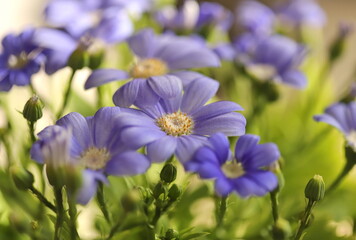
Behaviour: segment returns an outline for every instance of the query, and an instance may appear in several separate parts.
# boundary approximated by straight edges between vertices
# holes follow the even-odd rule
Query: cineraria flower
[[[322,27],[326,21],[326,17],[324,12],[322,8],[313,0],[289,0],[288,2],[281,6],[278,12],[282,21],[282,22],[286,22],[292,24],[296,26],[306,25],[310,25],[318,27]]]
[[[33,42],[33,29],[27,29],[18,35],[10,34],[4,37],[2,44],[3,48],[0,54],[0,91],[9,91],[13,85],[22,86],[29,85],[32,75],[38,72],[44,60],[43,54],[41,54],[41,50]]]
[[[67,31],[76,39],[79,39],[84,36],[88,35],[92,37],[101,39],[108,43],[112,43],[122,41],[133,33],[133,25],[124,8],[117,3],[117,5],[112,2],[92,0],[83,0],[79,1],[75,0],[52,0],[48,5],[45,11],[46,18],[49,23],[57,27],[63,27]]]
[[[167,91],[161,97],[156,105],[152,106],[143,105],[137,107],[140,109],[131,109],[129,113],[123,114],[118,121],[118,126],[121,130],[121,137],[130,147],[135,148],[146,147],[147,155],[153,162],[161,162],[167,160],[171,155],[175,154],[182,163],[186,162],[194,151],[200,146],[207,142],[207,136],[217,132],[221,132],[228,136],[238,136],[244,134],[245,130],[246,120],[240,113],[234,112],[243,110],[239,105],[233,102],[226,101],[222,101],[204,105],[216,92],[218,88],[218,82],[201,77],[191,82],[186,88],[182,95],[182,86],[178,89],[174,86],[165,83],[161,83]],[[143,92],[142,96],[146,96]]]
[[[268,167],[279,159],[280,155],[278,148],[275,144],[271,143],[262,144],[258,144],[260,139],[259,136],[247,134],[240,137],[237,142],[235,148],[235,158],[232,159],[229,147],[229,142],[223,134],[219,133],[212,135],[209,139],[209,144],[198,149],[194,154],[191,160],[186,163],[186,169],[190,171],[197,172],[201,178],[206,179],[215,178],[215,190],[219,195],[226,196],[232,192],[238,193],[241,197],[258,196],[262,196],[269,192],[273,191],[277,187],[278,181],[276,176],[268,170]]]
[[[189,0],[184,2],[182,6],[178,9],[173,6],[168,6],[164,8],[158,12],[156,18],[160,25],[166,29],[175,30],[185,30],[189,31],[196,30],[200,30],[207,26],[216,26],[222,30],[227,31],[231,27],[232,23],[232,13],[219,4],[215,3],[207,2],[203,2],[199,5],[195,0]]]
[[[237,24],[247,31],[257,34],[267,34],[272,32],[276,17],[273,11],[268,7],[256,1],[245,1],[238,5],[236,12],[236,18]]]
[[[99,86],[112,81],[131,78],[133,79],[117,90],[112,99],[116,105],[122,107],[128,107],[135,103],[137,97],[142,96],[144,90],[147,102],[150,99],[155,99],[166,91],[162,86],[161,82],[168,82],[173,85],[178,89],[180,84],[186,85],[198,75],[194,72],[186,73],[184,78],[179,77],[180,72],[175,70],[213,66],[218,66],[220,62],[217,56],[207,48],[199,43],[189,38],[166,35],[156,36],[151,29],[145,29],[129,39],[128,42],[131,49],[136,55],[139,58],[129,71],[125,71],[116,69],[98,69],[91,74],[85,84],[86,89]],[[153,89],[150,92],[146,89]]]
[[[330,106],[326,109],[324,114],[314,116],[314,120],[324,122],[329,124],[335,127],[343,133],[348,144],[351,147],[356,151],[356,102],[353,101],[347,104],[343,103],[337,103]]]
[[[271,80],[277,83],[284,83],[292,86],[296,88],[304,88],[307,83],[306,77],[298,68],[304,58],[306,51],[304,46],[300,45],[291,39],[284,36],[278,35],[251,40],[254,37],[250,35],[242,35],[246,37],[238,39],[238,43],[235,43],[235,46],[238,46],[237,52],[237,59],[244,64],[249,72],[262,80]]]
[[[132,175],[143,173],[147,170],[150,165],[150,161],[143,155],[129,149],[123,143],[119,141],[119,133],[115,127],[115,121],[121,111],[118,107],[106,107],[100,109],[94,116],[85,118],[78,113],[71,113],[58,120],[55,126],[48,127],[38,134],[41,139],[32,146],[31,153],[32,158],[38,162],[43,163],[47,163],[46,157],[43,151],[43,147],[49,144],[48,132],[60,128],[69,129],[72,131],[72,135],[69,148],[70,148],[69,157],[71,161],[78,165],[82,165],[84,169],[83,172],[83,183],[78,195],[77,201],[82,204],[86,204],[96,192],[96,188],[98,181],[102,182],[106,182],[106,175],[113,175],[117,176]]]

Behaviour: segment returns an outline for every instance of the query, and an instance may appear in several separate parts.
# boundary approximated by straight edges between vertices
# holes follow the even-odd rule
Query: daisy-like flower
[[[262,196],[272,191],[277,187],[278,181],[276,176],[268,170],[268,167],[279,159],[280,155],[278,148],[275,144],[271,143],[262,144],[258,144],[260,139],[259,136],[247,134],[240,137],[237,142],[235,148],[235,158],[232,159],[229,147],[229,142],[224,134],[218,133],[209,138],[209,144],[198,149],[195,153],[191,160],[186,163],[186,169],[190,171],[196,172],[204,179],[215,179],[215,190],[219,195],[226,196],[233,192],[238,193],[241,197],[258,196]]]
[[[178,89],[173,85],[164,84],[166,91],[165,95],[162,94],[157,104],[149,106],[144,104],[137,106],[140,109],[131,109],[131,113],[124,114],[117,120],[121,135],[121,139],[131,147],[136,148],[146,147],[147,155],[153,162],[161,162],[167,160],[171,155],[175,154],[182,163],[186,162],[197,148],[205,144],[208,136],[217,132],[221,132],[228,136],[238,136],[244,134],[246,122],[245,118],[239,113],[235,112],[243,110],[239,105],[233,102],[226,101],[222,101],[204,105],[216,92],[218,88],[218,82],[203,77],[190,82],[182,95],[182,86]]]
[[[32,75],[39,71],[44,60],[44,56],[38,46],[33,43],[33,29],[27,29],[18,35],[10,34],[4,37],[2,41],[2,51],[0,54],[0,91],[9,91],[14,85],[21,86],[29,85],[31,80]]]
[[[142,96],[144,91],[147,97],[146,101],[160,96],[160,94],[166,90],[162,87],[161,82],[168,82],[175,85],[178,90],[181,81],[185,87],[188,84],[200,74],[193,72],[186,72],[185,77],[180,79],[181,72],[176,70],[213,66],[218,66],[220,62],[217,56],[211,50],[192,39],[170,35],[166,35],[156,36],[151,29],[145,29],[129,39],[128,42],[131,49],[137,57],[137,62],[133,65],[129,71],[125,71],[116,69],[98,69],[91,74],[85,84],[86,89],[99,86],[112,81],[132,78],[133,79],[117,90],[112,99],[116,105],[122,107],[128,107],[135,103],[137,97]],[[149,93],[146,89],[153,89]]]
[[[145,156],[127,148],[123,143],[119,141],[119,135],[115,126],[115,120],[121,111],[118,107],[106,107],[100,109],[94,116],[85,118],[78,113],[71,113],[58,120],[56,125],[47,127],[39,133],[40,140],[33,145],[31,151],[32,158],[38,162],[48,164],[48,158],[43,150],[48,144],[52,144],[49,137],[51,132],[57,129],[71,129],[72,135],[67,143],[69,151],[56,151],[56,158],[50,161],[55,163],[61,155],[65,156],[67,162],[70,161],[74,164],[83,167],[83,183],[77,197],[77,203],[86,204],[96,192],[97,182],[107,182],[106,175],[113,175],[117,176],[132,175],[143,173],[147,170],[150,165],[150,161]],[[61,149],[59,145],[57,149]]]
[[[324,114],[314,116],[314,120],[327,123],[335,127],[342,132],[346,140],[348,145],[356,151],[356,103],[354,101],[347,104],[343,103],[337,103],[330,106],[326,109]]]

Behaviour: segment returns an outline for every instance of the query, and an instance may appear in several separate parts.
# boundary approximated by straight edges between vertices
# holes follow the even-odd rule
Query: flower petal
[[[147,155],[152,162],[162,162],[166,160],[170,157],[172,156],[176,149],[177,145],[177,140],[175,137],[169,136],[165,136],[147,145]]]
[[[106,83],[111,82],[117,80],[121,80],[129,78],[129,74],[126,72],[121,70],[113,69],[100,69],[93,71],[85,83],[85,89],[88,89],[94,87],[100,86]]]
[[[196,79],[205,77],[207,77],[202,74],[196,72],[190,71],[179,71],[175,72],[169,74],[172,75],[179,77],[183,84],[183,86],[184,88],[189,85],[192,81],[196,80]]]
[[[133,149],[137,149],[157,140],[165,136],[166,136],[166,134],[160,130],[154,129],[147,127],[128,127],[121,130],[121,141],[130,148]]]
[[[152,57],[155,51],[155,36],[152,30],[153,29],[144,29],[135,35],[130,38],[129,37],[128,43],[130,47],[135,54],[141,58],[148,58]]]
[[[175,153],[181,163],[185,163],[190,160],[197,149],[202,146],[207,144],[207,138],[202,136],[192,135],[185,135],[179,137],[177,143],[177,147]]]
[[[241,136],[236,143],[235,148],[235,156],[236,160],[241,161],[243,160],[244,155],[248,153],[248,151],[256,147],[259,141],[260,141],[260,137],[256,135],[248,134]]]
[[[126,151],[115,156],[109,161],[106,167],[105,172],[110,175],[120,176],[141,174],[147,171],[151,164],[149,160],[145,155],[138,153],[134,151]]]
[[[106,177],[101,173],[96,171],[88,170],[88,169],[84,171],[83,172],[83,180],[81,188],[79,190],[77,197],[77,201],[79,204],[86,205],[92,198],[96,193],[97,189],[97,185],[98,181],[100,181],[106,183],[107,181]]]
[[[254,147],[252,152],[245,153],[245,155],[240,159],[242,163],[245,170],[252,169],[258,169],[262,167],[267,167],[271,164],[276,161],[280,158],[280,153],[278,149],[277,145],[276,145],[272,143],[267,143],[265,144],[261,144]]]
[[[230,151],[230,144],[227,138],[224,134],[220,133],[215,133],[217,134],[213,134],[209,139],[209,142],[213,150],[217,157],[219,165],[223,165],[228,159],[229,161]]]
[[[161,76],[155,76],[148,79],[148,84],[153,90],[157,95],[164,99],[171,98],[173,98],[177,96],[182,94],[182,92],[183,88],[181,80],[177,77],[172,75],[165,75]]]
[[[307,84],[307,79],[305,75],[301,72],[297,70],[289,70],[281,76],[283,82],[297,88],[305,88]]]
[[[192,116],[196,121],[201,121],[221,115],[236,111],[242,111],[243,109],[241,106],[234,102],[228,101],[218,101],[220,102],[215,102],[202,107],[198,110],[193,113]]]
[[[125,107],[130,107],[135,102],[141,83],[141,81],[146,81],[142,79],[132,79],[134,80],[128,82],[122,86],[114,93],[113,97],[113,101],[116,106]]]
[[[229,180],[224,177],[222,177],[217,179],[216,178],[215,185],[215,191],[216,191],[218,195],[222,196],[226,196],[230,194],[233,189],[232,185]]]

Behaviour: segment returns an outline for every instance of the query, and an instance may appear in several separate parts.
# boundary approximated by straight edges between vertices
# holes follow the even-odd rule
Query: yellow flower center
[[[106,166],[106,163],[110,160],[111,156],[109,152],[106,148],[102,148],[90,147],[84,151],[80,157],[80,161],[88,168],[93,170],[97,170],[102,169]]]
[[[156,120],[156,123],[161,129],[163,131],[168,135],[177,136],[186,135],[190,135],[192,132],[194,125],[193,119],[185,113],[180,112],[176,112],[171,114],[167,114],[161,117]]]
[[[226,177],[230,178],[232,179],[237,178],[245,174],[244,170],[241,163],[238,163],[234,161],[226,163],[222,166],[222,170]]]
[[[135,63],[134,67],[131,69],[130,73],[133,78],[148,78],[154,76],[158,76],[167,74],[168,70],[166,63],[158,59],[154,58],[150,58],[139,61],[136,65]]]
[[[21,52],[20,55],[16,56],[17,55],[10,55],[8,59],[8,67],[12,69],[20,69],[24,67],[28,62],[28,56],[25,52]]]

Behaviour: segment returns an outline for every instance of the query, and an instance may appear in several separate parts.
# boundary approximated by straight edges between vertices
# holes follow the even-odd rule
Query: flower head
[[[335,127],[343,133],[348,144],[352,148],[356,151],[356,102],[353,101],[347,104],[343,103],[337,103],[330,106],[326,109],[324,114],[314,116],[314,120],[324,122],[329,124]]]
[[[0,91],[9,91],[14,85],[21,86],[29,85],[32,75],[38,72],[44,60],[44,57],[39,48],[33,41],[33,29],[28,29],[17,35],[9,34],[3,38],[2,43],[2,51],[0,54]]]
[[[215,178],[215,189],[218,194],[225,196],[233,192],[238,193],[241,197],[258,196],[262,196],[269,192],[273,191],[277,187],[278,181],[276,176],[271,172],[266,169],[280,158],[278,147],[274,143],[258,144],[259,140],[258,136],[246,134],[240,137],[235,146],[235,158],[231,161],[231,154],[229,148],[229,143],[226,137],[220,133],[212,135],[209,139],[209,144],[198,149],[195,153],[191,160],[186,163],[187,170],[197,172],[201,178],[208,179]]]
[[[145,91],[146,101],[155,100],[162,94],[169,94],[161,84],[167,82],[174,88],[178,89],[182,83],[184,86],[188,85],[191,81],[201,75],[194,72],[184,72],[185,77],[181,79],[182,72],[178,70],[211,66],[218,66],[220,62],[217,56],[205,46],[194,40],[188,38],[169,35],[156,36],[151,29],[145,29],[129,39],[128,42],[131,49],[137,57],[136,63],[134,63],[129,71],[125,71],[114,69],[98,69],[91,74],[85,84],[86,89],[98,86],[112,81],[132,78],[132,80],[117,90],[113,98],[115,104],[121,107],[128,107],[135,103],[136,99],[143,95],[143,91]],[[149,93],[147,89],[153,89]]]
[[[71,113],[58,120],[56,125],[48,127],[39,133],[40,140],[34,144],[31,151],[31,155],[33,159],[39,162],[48,164],[48,157],[44,154],[43,147],[49,144],[48,132],[58,129],[67,129],[71,130],[72,134],[67,142],[66,151],[58,152],[56,156],[66,156],[66,160],[75,163],[83,168],[83,184],[79,192],[77,201],[85,205],[96,192],[97,181],[106,182],[106,175],[113,175],[117,176],[128,175],[133,175],[145,172],[150,165],[150,163],[146,157],[126,147],[123,143],[119,141],[119,133],[115,127],[115,119],[120,114],[120,109],[116,107],[101,108],[93,117],[85,118],[78,113]],[[51,162],[57,163],[58,159],[52,159]],[[54,141],[53,144],[56,148],[58,144]]]
[[[243,109],[235,103],[227,101],[222,101],[204,105],[216,92],[218,88],[218,83],[205,77],[203,77],[190,82],[182,95],[182,86],[178,89],[168,83],[170,81],[161,82],[162,88],[166,89],[169,94],[161,92],[160,97],[155,105],[148,105],[143,101],[137,101],[139,109],[126,109],[127,113],[118,120],[118,126],[122,129],[121,134],[121,139],[129,144],[130,147],[137,148],[146,147],[147,154],[150,159],[155,162],[161,162],[167,160],[171,155],[175,154],[182,163],[186,162],[197,148],[207,142],[207,136],[217,132],[221,132],[229,136],[236,136],[244,134],[246,121],[242,115],[236,112]]]

